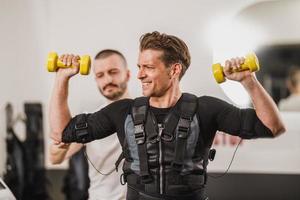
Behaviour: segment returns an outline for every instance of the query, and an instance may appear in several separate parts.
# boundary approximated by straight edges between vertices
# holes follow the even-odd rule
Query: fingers
[[[79,67],[80,64],[79,63],[80,57],[78,55],[70,54],[62,54],[59,58],[59,60],[63,62],[65,66],[72,66]]]
[[[62,142],[56,141],[54,140],[53,143],[54,145],[58,145]]]
[[[232,145],[233,146],[238,144],[240,141],[241,140],[240,137],[236,136],[229,136],[229,141],[231,146]]]
[[[64,60],[65,54],[61,54],[63,55],[60,55],[59,60],[64,63]]]
[[[67,67],[67,63],[68,57],[70,55],[66,54],[62,54],[59,59],[59,60],[63,62],[65,66],[66,65]]]
[[[241,139],[240,137],[226,134],[226,133],[219,131],[217,131],[217,132],[214,139],[213,144],[217,146],[217,145],[228,146],[234,146],[240,143]]]
[[[53,141],[53,145],[57,146],[59,148],[68,148],[70,144],[71,143],[65,143],[57,141]]]
[[[75,55],[71,54],[66,58],[67,62],[67,66],[71,66],[72,62],[72,60],[74,56]]]
[[[224,72],[226,72],[230,74],[230,73],[237,72],[242,70],[242,65],[245,61],[246,60],[242,57],[237,57],[235,58],[231,58],[230,60],[226,60],[225,63]]]
[[[53,141],[58,142],[58,143],[61,142],[61,137],[57,135],[51,134],[50,137]]]
[[[70,145],[70,143],[60,143],[58,146],[58,148],[68,148]]]
[[[77,54],[76,56],[73,56],[71,61],[73,65],[74,66],[79,67],[80,64],[79,63],[80,58]]]
[[[240,57],[239,62],[240,66],[241,65],[245,63],[245,58],[244,57]]]

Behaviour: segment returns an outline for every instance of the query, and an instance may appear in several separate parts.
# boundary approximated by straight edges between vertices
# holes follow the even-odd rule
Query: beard
[[[113,84],[109,84],[104,87],[105,90],[105,87],[110,86],[116,87],[118,89],[115,91],[113,91],[107,94],[104,94],[103,90],[100,88],[98,88],[101,94],[106,98],[111,101],[115,101],[120,99],[123,95],[125,92],[127,88],[127,82],[125,81],[119,84],[120,85]]]

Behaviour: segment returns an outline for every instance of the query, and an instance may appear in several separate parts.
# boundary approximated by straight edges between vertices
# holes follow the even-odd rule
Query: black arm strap
[[[176,143],[175,148],[175,152],[174,159],[172,163],[172,167],[176,170],[181,171],[182,168],[184,164],[184,160],[186,151],[187,139],[190,131],[190,127],[191,123],[193,120],[193,116],[195,115],[197,107],[197,97],[191,94],[185,93],[184,93],[182,97],[182,101],[178,108],[179,114],[179,119],[177,127]]]
[[[146,144],[146,140],[145,125],[148,107],[148,102],[149,102],[148,98],[144,97],[139,97],[134,100],[134,104],[132,108],[132,115],[134,126],[134,128],[135,140],[138,147],[138,154],[140,162],[140,175],[143,183],[148,183],[152,181],[152,178],[149,171],[148,162],[147,148]]]
[[[86,114],[81,114],[76,117],[75,126],[75,128],[76,142],[81,143],[86,143],[91,141],[91,136],[89,135],[88,128],[87,118]]]
[[[85,114],[81,114],[79,115],[78,115],[74,118],[72,120],[68,126],[64,131],[63,132],[62,138],[62,142],[67,143],[75,142],[80,143],[86,143],[92,141],[92,137],[89,133],[88,130],[87,115]],[[71,129],[69,126],[74,126],[74,128],[72,127]]]

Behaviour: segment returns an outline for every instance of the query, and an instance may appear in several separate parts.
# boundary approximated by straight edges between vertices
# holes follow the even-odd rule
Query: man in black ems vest
[[[62,127],[52,131],[52,138],[66,143],[73,142],[85,143],[108,136],[116,132],[123,149],[124,161],[122,182],[126,182],[128,187],[127,200],[134,200],[138,199],[147,200],[200,200],[207,199],[204,193],[204,189],[206,181],[206,168],[208,163],[209,151],[217,130],[248,139],[263,137],[274,137],[284,132],[285,128],[281,119],[276,105],[257,80],[254,74],[249,71],[237,72],[245,58],[238,58],[227,60],[224,69],[224,74],[228,79],[240,82],[250,95],[255,110],[250,108],[246,109],[240,109],[228,103],[214,97],[204,96],[197,97],[191,94],[181,92],[179,85],[180,80],[190,65],[190,53],[185,43],[177,37],[157,32],[145,33],[140,39],[140,49],[138,61],[138,77],[141,81],[144,96],[134,100],[126,99],[115,102],[93,114],[81,114],[69,120],[65,117],[63,105],[58,104],[55,108]],[[79,66],[76,60],[72,59],[75,65]]]

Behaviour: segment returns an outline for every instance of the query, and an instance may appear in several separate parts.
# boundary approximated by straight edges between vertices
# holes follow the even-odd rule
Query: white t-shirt
[[[120,144],[116,133],[112,135],[99,140],[96,140],[86,144],[86,152],[89,159],[92,163],[97,169],[97,170],[92,166],[88,160],[89,170],[90,185],[89,190],[89,200],[126,200],[126,193],[127,189],[126,185],[121,185],[120,181],[120,177],[123,172],[122,170],[123,160],[119,165],[117,173],[115,167],[115,163],[122,151],[122,148]],[[96,171],[99,170],[101,173],[106,174],[113,171],[110,175],[103,175]],[[105,105],[100,107],[101,110]]]
[[[120,177],[123,172],[122,169],[122,163],[120,163],[118,172],[115,171],[115,164],[122,150],[121,146],[118,140],[117,133],[110,136],[99,140],[92,141],[86,145],[86,151],[89,158],[95,167],[102,173],[106,174],[114,170],[111,174],[107,175],[102,175],[96,171],[89,161],[89,176],[90,180],[89,197],[90,200],[122,200],[126,199],[126,185],[121,185],[120,181]]]
[[[300,111],[300,95],[290,95],[289,97],[280,101],[278,106],[281,111]]]

